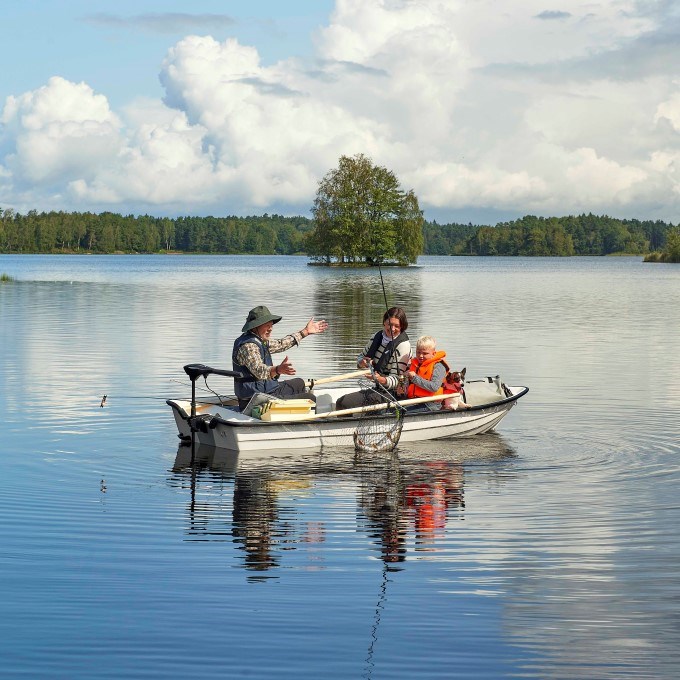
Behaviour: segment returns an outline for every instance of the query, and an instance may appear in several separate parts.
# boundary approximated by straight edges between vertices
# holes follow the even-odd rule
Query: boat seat
[[[334,407],[334,401],[331,395],[327,393],[323,393],[316,396],[316,413],[328,413],[333,411]]]
[[[464,384],[465,400],[470,406],[478,406],[498,401],[506,396],[503,390],[499,376],[495,376],[480,380],[468,381]]]

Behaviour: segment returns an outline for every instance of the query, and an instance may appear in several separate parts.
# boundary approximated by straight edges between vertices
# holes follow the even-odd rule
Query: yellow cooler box
[[[299,399],[281,400],[275,399],[267,402],[259,407],[259,419],[266,421],[278,421],[304,419],[314,413],[315,402],[308,399]]]

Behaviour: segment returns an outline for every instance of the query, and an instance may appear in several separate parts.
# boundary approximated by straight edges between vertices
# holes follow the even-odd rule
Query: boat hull
[[[361,419],[330,417],[306,421],[280,422],[267,422],[250,418],[218,406],[204,408],[199,414],[201,419],[194,435],[196,443],[236,451],[246,451],[289,448],[296,449],[344,446],[354,446],[354,435]],[[405,417],[400,442],[422,441],[453,437],[465,437],[492,431],[514,406],[519,398],[528,392],[528,387],[510,388],[512,395],[493,403],[476,406],[468,410],[409,412]],[[192,435],[189,416],[190,403],[169,400],[181,439],[190,441]]]

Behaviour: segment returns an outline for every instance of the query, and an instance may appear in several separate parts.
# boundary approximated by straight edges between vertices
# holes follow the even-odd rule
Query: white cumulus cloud
[[[4,163],[19,186],[49,186],[76,176],[95,176],[99,170],[118,150],[120,143],[120,120],[110,109],[104,96],[95,94],[85,83],[76,84],[54,76],[45,86],[17,97],[8,97],[1,119],[3,126],[5,149],[10,144],[9,151],[4,158]]]
[[[169,49],[158,74],[165,93],[163,101],[136,101],[113,113],[104,93],[95,93],[88,85],[54,77],[45,86],[7,99],[1,117],[0,162],[0,206],[205,214],[268,212],[307,213],[319,179],[345,154],[365,153],[396,172],[405,188],[414,188],[424,210],[460,216],[486,210],[509,214],[560,214],[585,211],[677,221],[679,212],[680,88],[677,78],[677,17],[670,3],[639,3],[634,0],[565,1],[556,6],[533,0],[463,2],[459,0],[337,0],[333,13],[313,38],[317,54],[309,62],[293,58],[264,66],[255,46],[189,34]]]
[[[668,99],[659,103],[656,114],[655,119],[657,122],[664,119],[668,121],[676,132],[680,133],[680,86],[677,92],[673,93]]]

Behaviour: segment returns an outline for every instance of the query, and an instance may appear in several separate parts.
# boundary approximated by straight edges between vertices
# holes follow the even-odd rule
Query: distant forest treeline
[[[253,254],[292,254],[304,252],[307,236],[312,230],[312,221],[303,217],[285,217],[277,215],[253,217],[194,217],[160,218],[148,216],[126,216],[109,212],[100,213],[30,212],[25,216],[6,209],[0,213],[0,253],[51,253],[68,252],[115,253],[147,253],[178,251],[192,253]]]
[[[483,226],[427,223],[424,230],[425,238],[425,253],[436,255],[510,255],[533,256],[607,255],[615,253],[643,254],[664,248],[668,232],[672,229],[672,225],[659,221],[621,220],[603,216],[586,214],[577,216],[542,218],[544,217],[527,216],[511,222],[500,223],[495,226]]]
[[[313,223],[309,218],[272,215],[245,217],[194,217],[162,218],[105,213],[31,212],[24,215],[8,210],[0,210],[0,253],[112,253],[116,252],[135,253],[175,252],[241,254],[306,254],[308,236],[313,230]],[[543,218],[532,216],[488,226],[424,222],[424,255],[513,255],[536,256],[605,255],[614,253],[643,254],[664,249],[672,225],[659,221],[623,220],[589,214],[576,216]]]

